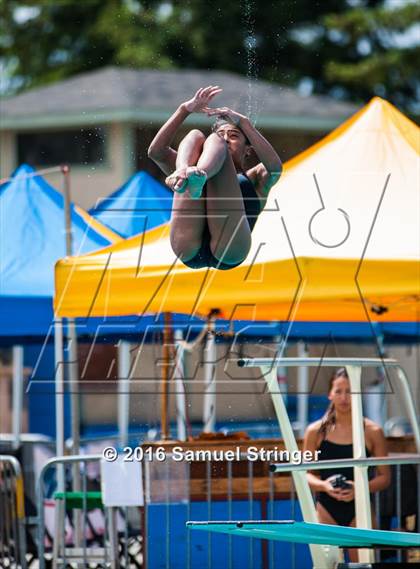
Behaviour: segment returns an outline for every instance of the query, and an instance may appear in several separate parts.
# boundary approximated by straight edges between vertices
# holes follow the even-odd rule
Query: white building
[[[86,208],[92,207],[98,197],[109,195],[135,171],[142,169],[158,177],[162,174],[147,157],[147,147],[159,128],[181,102],[190,98],[201,85],[221,85],[223,91],[215,104],[230,107],[248,114],[276,148],[284,161],[308,147],[357,110],[354,105],[319,96],[301,96],[295,90],[261,81],[250,82],[248,78],[221,71],[187,71],[137,70],[108,67],[99,70],[82,74],[46,87],[35,88],[1,102],[0,141],[1,160],[0,176],[5,179],[21,163],[26,162],[37,168],[41,168],[68,163],[72,166],[72,196],[77,203]],[[195,114],[189,118],[179,137],[192,125],[208,130],[212,122],[204,115]],[[49,180],[58,188],[60,179],[56,176]]]

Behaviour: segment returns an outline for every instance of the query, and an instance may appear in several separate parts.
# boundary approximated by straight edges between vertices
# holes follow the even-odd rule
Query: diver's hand
[[[209,102],[218,94],[223,90],[218,86],[209,86],[207,87],[198,89],[194,96],[189,100],[183,103],[183,107],[190,113],[198,112],[201,113],[207,112]]]
[[[209,116],[217,116],[222,119],[226,119],[233,124],[239,126],[241,122],[249,120],[246,116],[239,113],[227,107],[220,107],[216,108],[208,108],[203,111]]]

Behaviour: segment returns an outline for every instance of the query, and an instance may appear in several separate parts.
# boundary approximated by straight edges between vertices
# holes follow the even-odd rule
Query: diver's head
[[[216,120],[212,128],[212,131],[225,140],[234,163],[238,169],[243,170],[244,168],[244,162],[251,152],[251,145],[248,139],[238,125],[237,125],[227,117],[221,117]]]

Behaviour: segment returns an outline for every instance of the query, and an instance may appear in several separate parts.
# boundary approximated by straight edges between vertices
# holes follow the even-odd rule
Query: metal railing
[[[401,466],[416,466],[417,487],[414,496],[414,502],[417,502],[416,507],[416,518],[417,532],[420,528],[420,454],[403,454],[399,455],[391,455],[383,457],[359,458],[335,460],[324,460],[316,462],[303,462],[297,465],[283,464],[274,464],[270,466],[270,470],[275,473],[280,473],[312,470],[310,471],[329,469],[336,467],[342,468],[347,467],[372,467],[384,465],[397,466],[395,488],[396,492],[395,508],[398,527],[402,529],[403,523],[401,470]],[[381,510],[379,497],[379,493],[375,496],[376,516],[381,520]],[[398,549],[396,558],[398,562],[402,562],[402,552]],[[379,556],[376,551],[376,557],[379,561]]]
[[[420,454],[411,454],[391,455],[383,457],[351,458],[349,459],[327,460],[308,462],[303,462],[299,464],[292,465],[288,464],[274,464],[270,466],[270,470],[276,473],[297,471],[320,470],[328,469],[334,467],[344,468],[358,466],[365,467],[387,465],[409,465],[420,464]]]
[[[26,546],[24,496],[23,479],[19,463],[16,458],[6,455],[0,455],[0,566],[21,569],[26,569]]]
[[[345,366],[349,379],[351,392],[352,438],[354,454],[359,457],[365,457],[365,440],[362,401],[361,373],[363,368],[370,367],[394,368],[396,371],[408,417],[412,427],[417,451],[420,455],[420,426],[418,420],[413,397],[408,379],[401,365],[395,359],[368,358],[294,357],[296,358],[276,357],[268,358],[241,359],[236,361],[239,367],[256,367],[260,369],[271,396],[286,448],[292,452],[298,449],[296,440],[283,398],[279,390],[277,378],[277,367],[340,367]],[[355,499],[356,525],[370,530],[372,521],[368,487],[367,468],[362,466],[355,466]],[[316,523],[317,517],[308,482],[303,471],[292,471],[293,478],[305,521]],[[331,569],[337,563],[339,552],[337,547],[326,547],[312,543],[310,547],[315,569]],[[367,563],[373,562],[373,552],[368,550],[359,550],[359,561]]]
[[[52,497],[55,505],[54,512],[54,535],[49,535],[53,542],[53,568],[64,567],[70,564],[80,567],[87,567],[93,562],[114,569],[119,567],[117,547],[117,532],[115,520],[116,512],[108,508],[103,508],[104,516],[103,535],[92,535],[92,523],[89,512],[95,508],[101,508],[100,492],[90,492],[86,465],[102,460],[102,455],[86,455],[82,456],[56,457],[50,460],[43,467],[37,484],[38,535],[39,569],[45,569],[45,545],[46,525],[44,507],[46,480],[46,476],[51,469],[55,469],[58,482],[58,492],[54,492]],[[67,481],[71,478],[71,469],[74,464],[80,464],[81,480],[81,491],[77,493],[70,491],[66,486],[60,489],[60,480]],[[78,523],[77,527],[71,527],[67,513],[71,509],[81,510],[81,515],[77,516]]]
[[[80,438],[80,445],[82,449],[85,446],[90,444],[109,443],[115,443],[118,447],[121,437],[121,433],[114,433],[112,434],[98,435],[84,436]],[[132,443],[139,444],[139,442],[144,440],[145,436],[145,432],[138,431],[140,432],[131,432],[128,434],[129,438],[127,446]],[[65,446],[66,450],[70,452],[73,447],[73,441],[71,437],[65,440]]]
[[[27,563],[28,567],[32,567],[32,562],[36,564],[38,558],[42,559],[41,563],[49,562],[52,554],[53,537],[45,525],[45,515],[50,513],[53,508],[54,500],[49,500],[40,508],[38,497],[39,485],[39,478],[42,466],[46,465],[48,460],[53,459],[55,450],[55,441],[48,436],[26,433],[21,435],[20,446],[17,450],[13,447],[14,435],[1,433],[0,438],[0,447],[4,454],[9,457],[9,452],[18,454],[18,460],[21,465],[22,475],[24,483],[25,511],[26,517],[21,523],[26,528],[26,541]],[[119,508],[118,518],[120,529],[119,537],[121,549],[119,558],[126,568],[129,562],[142,557],[141,544],[138,537],[140,533],[140,516],[130,508]],[[71,529],[73,536],[82,534],[84,525],[89,536],[92,532],[92,523],[86,523],[82,508],[74,511],[71,521]],[[93,473],[93,464],[89,465],[79,465],[82,472],[89,470],[87,487],[95,483],[98,488],[100,481],[99,463]],[[47,486],[51,487],[57,483],[56,471],[59,467],[51,468],[43,473],[44,497],[48,495]],[[113,441],[117,442],[118,436],[99,436],[83,439],[83,443],[94,443],[106,445]],[[66,486],[74,490],[73,478],[66,466]],[[37,447],[46,451],[35,461],[35,451]],[[0,508],[0,515],[3,519],[8,520],[3,514],[6,502],[2,501]],[[0,552],[4,552],[3,538],[0,542]],[[84,462],[88,455],[80,456],[80,462]],[[98,521],[98,514],[93,514],[94,521]],[[100,453],[100,445],[93,452]],[[81,536],[78,544],[83,545]],[[125,519],[129,522],[122,527]],[[103,542],[103,536],[99,536],[99,540]],[[77,461],[72,463],[78,468]],[[0,556],[0,568],[3,566]],[[67,526],[70,519],[67,515]],[[137,432],[132,436],[137,438]]]
[[[0,433],[0,453],[6,454],[10,453],[18,457],[21,467],[24,481],[25,493],[25,497],[35,504],[36,502],[36,479],[38,475],[36,468],[35,454],[36,448],[48,449],[51,454],[47,458],[54,456],[55,452],[55,441],[50,437],[45,435],[34,433],[21,433],[20,438],[19,445],[16,449],[15,442],[15,435],[8,433]]]

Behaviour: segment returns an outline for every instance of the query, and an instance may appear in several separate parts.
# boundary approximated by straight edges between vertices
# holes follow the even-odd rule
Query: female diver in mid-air
[[[208,103],[223,90],[216,86],[209,86],[198,90],[191,99],[181,104],[175,112],[161,128],[150,145],[148,155],[167,176],[166,183],[175,193],[172,212],[170,237],[173,251],[186,266],[196,269],[206,267],[228,270],[241,264],[248,254],[251,244],[251,232],[259,215],[263,208],[270,190],[280,177],[282,166],[281,160],[271,145],[254,127],[248,118],[228,108],[209,108]],[[189,114],[196,112],[218,117],[211,134],[207,137],[197,129],[191,130],[180,143],[177,151],[170,146],[179,127]],[[244,163],[252,147],[261,163],[245,172]]]

